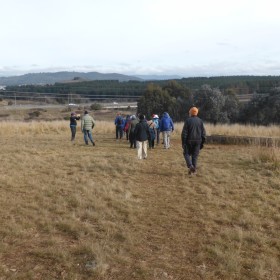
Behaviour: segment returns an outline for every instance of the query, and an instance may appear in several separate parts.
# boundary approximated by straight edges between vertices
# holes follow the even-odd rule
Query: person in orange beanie
[[[203,147],[204,143],[206,139],[206,131],[202,120],[197,116],[199,111],[197,107],[194,106],[189,109],[189,116],[186,120],[183,127],[181,135],[183,153],[187,166],[189,170],[189,174],[196,174],[197,166],[197,161],[200,151]]]

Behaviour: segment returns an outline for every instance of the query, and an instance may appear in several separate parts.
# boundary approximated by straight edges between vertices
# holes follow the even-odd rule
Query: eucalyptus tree
[[[229,91],[224,94],[221,92],[219,88],[212,88],[208,85],[203,85],[195,94],[194,98],[195,106],[199,107],[200,113],[200,117],[209,122],[216,123],[227,123],[236,121],[239,113],[239,103],[237,98],[234,93]]]
[[[172,114],[176,109],[176,98],[170,96],[170,95],[167,90],[162,89],[160,86],[152,83],[148,84],[146,89],[143,95],[139,100],[137,104],[138,108],[138,113],[142,113],[144,114],[149,118],[153,115],[151,114],[156,114],[161,115],[164,111],[169,112],[172,116]]]

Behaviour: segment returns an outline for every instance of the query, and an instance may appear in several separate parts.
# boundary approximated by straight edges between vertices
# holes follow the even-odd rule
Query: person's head
[[[131,117],[132,120],[135,120],[136,118],[135,114],[134,116],[133,114]]]
[[[159,119],[159,116],[157,114],[153,114],[152,117],[154,119]]]
[[[139,114],[139,118],[140,120],[144,120],[145,118],[144,114]]]
[[[75,112],[71,112],[71,116],[75,116],[77,114]]]
[[[88,111],[86,110],[85,109],[84,114],[88,114]]]
[[[197,116],[198,115],[198,111],[199,111],[197,107],[191,107],[189,111],[189,115],[192,116]]]

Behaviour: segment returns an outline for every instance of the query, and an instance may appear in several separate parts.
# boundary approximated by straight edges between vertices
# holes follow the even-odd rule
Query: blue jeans
[[[70,125],[71,133],[71,140],[72,142],[75,138],[76,132],[76,125]]]
[[[91,143],[95,143],[94,142],[91,130],[83,130],[84,136],[84,140],[87,145],[88,143],[88,137],[89,139],[91,142]]]
[[[185,160],[187,164],[188,169],[189,168],[190,168],[192,165],[195,169],[197,165],[197,161],[200,150],[200,147],[201,143],[189,143],[184,147],[184,151],[183,153]]]

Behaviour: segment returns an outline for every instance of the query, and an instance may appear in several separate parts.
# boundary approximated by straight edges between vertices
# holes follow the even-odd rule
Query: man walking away
[[[95,146],[95,143],[93,139],[92,133],[92,129],[93,129],[95,125],[95,121],[94,120],[88,113],[88,111],[85,111],[81,123],[81,129],[84,134],[84,140],[86,145],[88,145],[88,139],[90,140],[93,146]]]
[[[140,122],[136,124],[135,129],[134,131],[135,135],[137,150],[138,159],[146,159],[147,157],[147,145],[148,141],[150,138],[150,134],[148,125],[143,114],[140,114],[139,117]]]
[[[170,140],[171,132],[174,131],[174,125],[172,120],[167,112],[165,112],[164,111],[163,116],[160,122],[160,130],[163,134],[163,140],[165,150],[170,148]]]
[[[199,154],[201,148],[202,150],[206,137],[206,133],[204,125],[202,121],[198,116],[198,108],[192,107],[189,111],[189,116],[186,120],[183,127],[181,135],[182,143],[183,153],[187,166],[189,169],[189,174],[196,174],[197,161]]]

